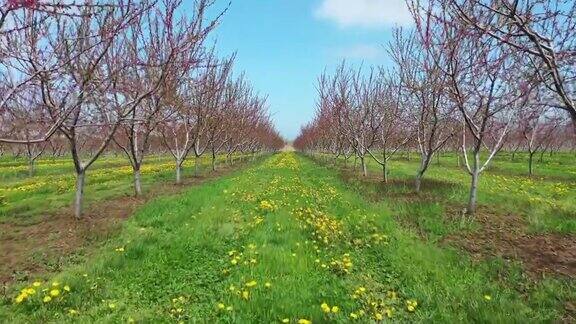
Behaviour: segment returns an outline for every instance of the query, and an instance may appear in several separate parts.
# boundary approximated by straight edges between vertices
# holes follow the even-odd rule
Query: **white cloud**
[[[371,44],[359,44],[346,48],[342,48],[336,51],[336,53],[339,58],[354,59],[365,59],[370,60],[377,59],[383,56],[384,50],[381,45]]]
[[[322,2],[315,12],[315,15],[319,18],[330,20],[335,22],[342,27],[353,27],[376,28],[394,26],[396,25],[405,26],[412,24],[412,19],[404,0],[322,0]]]

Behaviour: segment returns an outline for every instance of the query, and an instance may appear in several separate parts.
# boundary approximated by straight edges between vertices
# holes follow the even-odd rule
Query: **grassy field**
[[[30,177],[28,171],[28,166],[25,160],[6,157],[0,159],[0,222],[6,221],[11,222],[19,221],[24,222],[32,222],[36,220],[36,216],[42,216],[59,211],[70,206],[74,196],[74,188],[75,180],[72,162],[70,158],[47,158],[37,161],[35,175]],[[92,203],[120,196],[133,194],[132,169],[125,156],[106,156],[97,161],[92,169],[87,172],[87,179],[85,193],[87,209]],[[173,159],[168,156],[154,156],[147,159],[141,171],[144,188],[150,187],[160,182],[175,181],[175,168]],[[193,176],[195,159],[191,158],[184,163],[184,177]],[[209,157],[204,156],[199,160],[201,171],[209,171],[211,161]],[[224,163],[225,156],[218,156],[218,164]]]
[[[496,157],[492,164],[481,176],[478,197],[479,205],[502,214],[512,213],[521,216],[529,224],[528,232],[540,233],[576,234],[576,158],[574,153],[557,153],[552,156],[544,155],[544,161],[540,162],[535,157],[535,175],[528,177],[528,164],[526,154],[517,153],[513,162],[510,154],[502,153]],[[426,232],[441,236],[451,231],[450,226],[458,225],[459,218],[449,225],[441,217],[447,207],[463,210],[467,203],[470,177],[466,172],[463,165],[459,167],[457,156],[450,153],[444,153],[439,158],[435,158],[425,176],[423,194],[423,199],[414,204],[412,200],[402,208],[408,209],[404,213],[414,221],[420,224]],[[380,197],[402,197],[413,193],[415,175],[419,165],[418,157],[413,154],[411,160],[407,160],[407,155],[399,155],[389,163],[389,173],[390,183],[374,189],[373,195]],[[381,166],[368,157],[367,164],[372,180],[379,180],[382,176]],[[320,157],[321,161],[328,163],[332,162],[328,156]],[[353,157],[347,164],[348,172],[353,168]],[[339,166],[344,166],[343,159],[339,159]]]
[[[309,323],[388,320],[418,322],[548,322],[566,320],[566,303],[576,301],[574,280],[548,277],[534,282],[514,272],[502,273],[503,264],[473,261],[466,253],[422,239],[411,230],[399,225],[393,214],[396,207],[385,201],[365,200],[365,193],[353,189],[332,169],[323,167],[293,153],[280,153],[249,169],[188,190],[181,194],[157,199],[143,207],[125,223],[120,234],[108,242],[89,260],[77,263],[56,276],[34,278],[10,289],[0,306],[0,322],[206,322]],[[399,165],[392,172],[401,172]],[[484,195],[481,202],[488,203]]]

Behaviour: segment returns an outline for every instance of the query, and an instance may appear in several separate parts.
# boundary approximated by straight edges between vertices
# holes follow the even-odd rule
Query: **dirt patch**
[[[98,244],[113,236],[119,232],[123,220],[131,216],[137,208],[154,198],[178,193],[193,185],[201,184],[207,180],[221,176],[243,168],[246,164],[238,165],[231,167],[222,167],[217,171],[200,177],[183,179],[183,185],[175,185],[171,183],[159,183],[149,188],[141,198],[126,196],[90,203],[85,209],[82,220],[76,220],[69,209],[39,218],[36,222],[27,224],[5,222],[0,224],[0,245],[2,253],[0,255],[0,283],[5,287],[14,282],[29,280],[46,273],[60,271],[63,266],[74,261],[75,257],[88,255]]]
[[[576,276],[576,237],[549,233],[541,234],[529,234],[526,223],[520,216],[512,214],[504,214],[491,210],[487,207],[481,207],[476,216],[476,221],[482,226],[478,231],[451,235],[444,239],[445,243],[454,244],[465,249],[476,259],[483,259],[494,256],[500,256],[506,259],[520,260],[529,274],[539,276],[546,273],[550,273],[572,277]],[[456,213],[454,209],[450,214]]]
[[[460,232],[449,235],[441,240],[441,244],[449,244],[462,248],[470,253],[474,259],[480,260],[498,256],[508,259],[521,261],[528,274],[535,278],[548,274],[576,277],[576,237],[551,233],[530,234],[525,220],[518,215],[504,213],[487,206],[480,206],[476,216],[476,222],[480,225],[478,230]],[[462,206],[455,206],[442,198],[442,192],[451,191],[457,185],[453,183],[428,179],[423,179],[421,193],[417,194],[413,191],[413,182],[405,179],[390,179],[387,184],[383,182],[381,176],[373,175],[363,177],[349,169],[340,168],[341,177],[348,183],[358,182],[371,185],[372,190],[363,190],[370,200],[379,201],[386,199],[405,203],[418,202],[441,202],[446,210],[444,216],[447,221],[456,222],[461,221]],[[425,233],[420,233],[422,237],[426,237]],[[404,223],[404,226],[414,227]]]

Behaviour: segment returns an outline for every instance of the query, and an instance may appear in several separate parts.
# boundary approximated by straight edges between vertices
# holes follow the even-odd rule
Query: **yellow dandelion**
[[[56,297],[60,295],[60,290],[56,289],[52,289],[50,292],[50,296],[52,297]]]
[[[257,282],[253,280],[251,281],[246,283],[245,286],[249,288],[253,287],[257,285]]]
[[[32,284],[34,287],[39,287],[43,284],[41,283],[43,282],[37,281]]]
[[[46,303],[50,302],[52,299],[52,297],[48,296],[46,296],[43,298],[43,302]]]
[[[265,285],[266,288],[270,288],[272,286],[270,282],[266,282]]]
[[[285,318],[280,321],[283,323],[288,323],[291,321],[287,318]]]
[[[333,314],[334,313],[338,313],[339,311],[339,307],[337,306],[333,306],[331,310]]]
[[[18,304],[22,303],[26,298],[28,296],[21,294],[17,296],[15,300],[15,303]]]
[[[70,286],[66,285],[62,288],[67,292],[70,292],[71,288],[70,290]]]
[[[218,309],[222,310],[226,308],[225,304],[221,303],[218,303],[217,305]]]
[[[350,313],[350,318],[354,319],[358,319],[359,316],[355,313]]]
[[[250,299],[249,298],[249,291],[245,291],[247,290],[243,291],[242,292],[242,298],[246,300]]]
[[[484,295],[484,299],[488,301],[489,301],[493,298],[489,295]]]

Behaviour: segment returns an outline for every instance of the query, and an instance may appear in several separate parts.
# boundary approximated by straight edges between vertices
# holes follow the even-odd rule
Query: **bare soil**
[[[466,250],[476,259],[483,259],[493,256],[498,256],[508,259],[520,260],[529,274],[539,277],[548,273],[572,277],[576,276],[576,237],[551,233],[529,234],[526,223],[521,216],[510,214],[503,214],[483,206],[476,215],[476,221],[482,226],[478,231],[451,235],[445,238],[444,242],[456,245]]]
[[[482,260],[494,257],[500,257],[521,262],[525,271],[534,278],[549,274],[572,277],[576,277],[576,237],[551,233],[529,233],[528,226],[522,216],[513,214],[504,213],[488,206],[479,206],[475,221],[481,226],[476,231],[456,233],[448,236],[442,240],[442,244],[447,244],[459,247],[468,252],[475,260]],[[428,179],[423,180],[421,194],[417,194],[410,189],[414,184],[408,180],[390,180],[384,184],[381,175],[372,174],[365,178],[350,170],[341,169],[341,176],[346,181],[360,181],[371,184],[375,190],[368,192],[370,200],[390,199],[405,202],[427,202],[442,201],[446,209],[445,217],[452,222],[461,220],[462,206],[455,206],[444,200],[436,193],[452,190],[456,184]]]

